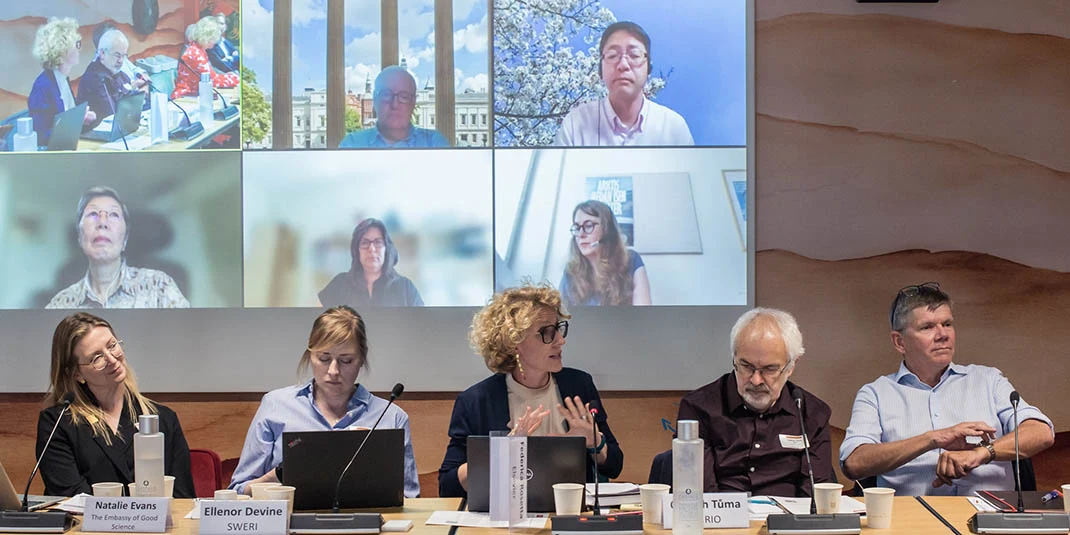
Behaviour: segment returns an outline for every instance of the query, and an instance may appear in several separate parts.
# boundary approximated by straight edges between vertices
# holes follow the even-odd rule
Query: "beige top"
[[[535,389],[529,388],[517,382],[510,374],[506,374],[506,378],[510,419],[509,426],[511,430],[513,423],[523,415],[527,407],[534,409],[541,405],[550,412],[538,429],[528,436],[564,435],[565,431],[563,418],[557,407],[563,402],[553,375],[545,386]]]

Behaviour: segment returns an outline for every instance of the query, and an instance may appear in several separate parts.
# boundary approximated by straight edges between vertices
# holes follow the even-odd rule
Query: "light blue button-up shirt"
[[[562,121],[554,141],[554,146],[693,146],[695,142],[684,118],[671,109],[650,100],[644,97],[637,123],[630,127],[624,126],[610,104],[608,98],[582,103],[573,108]]]
[[[945,428],[969,421],[982,421],[996,429],[996,438],[1014,432],[1014,416],[1009,397],[1014,388],[998,369],[979,365],[950,365],[935,387],[930,387],[909,371],[903,361],[896,373],[883,376],[861,388],[855,398],[850,423],[840,450],[841,465],[860,445],[892,442],[911,438],[933,430]],[[878,485],[895,488],[898,495],[971,495],[978,490],[1014,490],[1011,462],[994,462],[979,466],[950,486],[933,487],[940,448],[926,452],[898,468],[878,477]],[[1053,429],[1051,421],[1039,410],[1022,400],[1018,404],[1018,422],[1030,419],[1040,420]]]
[[[339,148],[444,148],[450,146],[444,136],[436,130],[411,126],[409,135],[405,138],[396,142],[391,142],[384,139],[376,127],[354,131],[347,134],[339,144]]]
[[[388,404],[386,400],[374,396],[362,385],[357,385],[357,389],[348,402],[346,415],[332,426],[314,404],[312,381],[306,384],[278,389],[265,394],[249,428],[238,465],[233,475],[230,487],[241,493],[248,482],[272,470],[282,462],[283,432],[293,432],[371,428]],[[408,415],[398,405],[391,405],[376,429],[403,429],[405,433],[405,497],[417,497],[420,491],[411,438]]]

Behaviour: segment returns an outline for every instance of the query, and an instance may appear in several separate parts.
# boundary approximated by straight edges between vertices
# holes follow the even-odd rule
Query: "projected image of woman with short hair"
[[[560,291],[565,302],[570,305],[651,305],[651,292],[645,266],[639,253],[627,247],[612,209],[605,203],[595,200],[588,200],[577,205],[573,211],[573,223],[570,229],[573,238],[570,248],[569,260],[560,284]]]

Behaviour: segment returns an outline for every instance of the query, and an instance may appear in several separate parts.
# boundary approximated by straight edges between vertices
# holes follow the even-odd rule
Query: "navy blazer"
[[[472,435],[487,435],[492,431],[509,431],[507,425],[510,419],[505,373],[498,373],[474,385],[457,396],[449,427],[450,440],[439,473],[439,495],[443,497],[466,497],[467,493],[460,483],[457,474],[458,468],[467,462],[467,436]],[[596,425],[606,439],[607,460],[598,467],[599,474],[610,479],[618,477],[623,467],[623,453],[608,424],[605,410],[590,374],[576,369],[564,368],[559,372],[552,374],[562,398],[577,396],[599,410],[595,418]],[[588,480],[591,478],[591,460],[588,459]],[[556,414],[556,406],[549,410]]]
[[[45,69],[34,81],[28,100],[29,113],[33,120],[33,124],[38,137],[37,141],[38,145],[43,146],[48,144],[53,127],[54,117],[65,110],[54,71]]]
[[[40,471],[45,484],[45,495],[73,496],[79,493],[93,494],[91,484],[99,482],[119,482],[125,485],[134,481],[134,462],[132,441],[133,425],[124,406],[119,425],[121,434],[130,433],[129,442],[113,435],[110,447],[88,424],[76,425],[68,411],[61,420],[50,445],[40,463]],[[165,438],[164,453],[165,474],[175,476],[173,494],[174,498],[196,498],[191,469],[189,449],[176,414],[166,406],[157,403],[160,429]],[[46,441],[61,411],[61,405],[55,405],[40,412],[37,432],[36,455],[40,457]]]

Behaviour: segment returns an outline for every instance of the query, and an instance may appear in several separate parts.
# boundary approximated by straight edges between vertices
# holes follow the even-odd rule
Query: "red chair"
[[[222,462],[220,456],[212,450],[204,449],[190,449],[191,470],[194,483],[196,496],[200,498],[212,498],[216,489],[223,488],[222,479]]]

